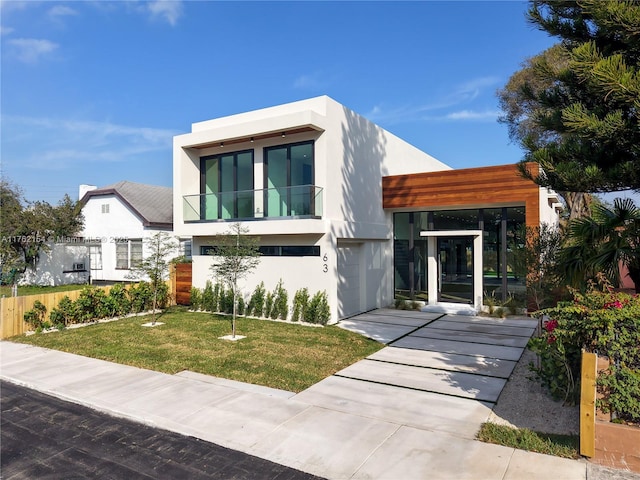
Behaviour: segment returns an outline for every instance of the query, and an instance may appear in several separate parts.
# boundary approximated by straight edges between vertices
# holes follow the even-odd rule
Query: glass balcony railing
[[[322,203],[323,189],[312,185],[302,185],[289,187],[201,194],[183,196],[183,214],[185,222],[274,218],[322,218],[323,201]]]

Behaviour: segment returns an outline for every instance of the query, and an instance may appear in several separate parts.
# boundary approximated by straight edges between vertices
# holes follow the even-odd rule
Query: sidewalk
[[[392,421],[317,406],[298,400],[295,394],[194,374],[169,375],[51,350],[1,341],[1,379],[25,386],[102,411],[149,425],[192,436],[330,479],[423,479],[534,479],[539,478],[586,479],[587,463],[527,452],[471,440],[451,433],[417,427],[399,420]],[[363,389],[371,384],[363,382]]]

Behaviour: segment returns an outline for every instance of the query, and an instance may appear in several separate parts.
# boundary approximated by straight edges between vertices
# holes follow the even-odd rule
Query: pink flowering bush
[[[541,320],[541,334],[529,341],[528,347],[539,355],[539,365],[531,367],[543,385],[547,386],[554,397],[562,399],[567,403],[573,404],[579,401],[580,385],[581,349],[610,358],[611,367],[598,377],[598,388],[605,396],[598,404],[605,411],[613,411],[618,418],[635,422],[640,421],[640,296],[614,292],[607,284],[600,291],[592,284],[586,294],[573,292],[573,301],[559,303],[556,307],[543,310],[536,314]]]

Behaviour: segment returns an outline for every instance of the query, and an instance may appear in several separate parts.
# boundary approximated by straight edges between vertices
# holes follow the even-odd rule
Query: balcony
[[[185,223],[236,220],[278,219],[289,218],[322,218],[323,198],[323,188],[311,185],[297,186],[256,190],[235,191],[206,194],[187,195],[183,196],[183,217]]]

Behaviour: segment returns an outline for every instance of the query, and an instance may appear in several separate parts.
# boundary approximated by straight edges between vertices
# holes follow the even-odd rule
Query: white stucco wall
[[[89,270],[88,248],[83,244],[75,244],[55,243],[51,242],[47,244],[49,250],[40,252],[38,261],[35,269],[28,267],[25,272],[20,276],[18,284],[25,285],[54,286],[72,284],[82,284],[88,282]],[[86,271],[73,271],[74,264],[84,264]]]

